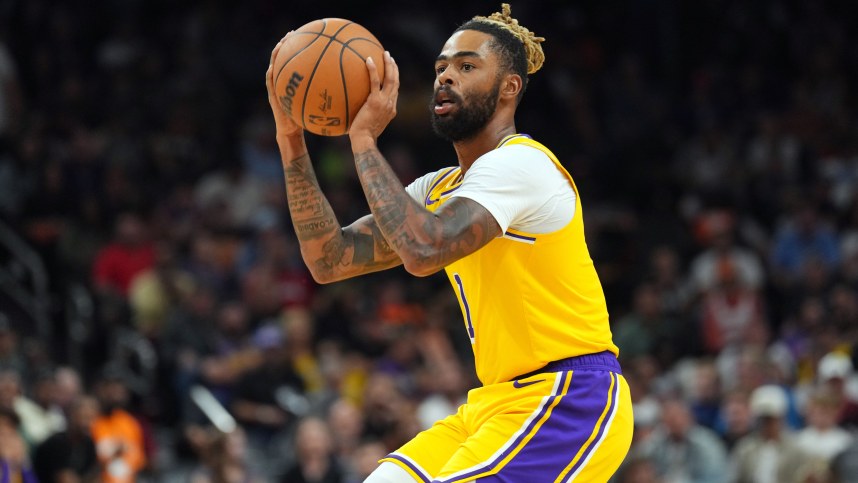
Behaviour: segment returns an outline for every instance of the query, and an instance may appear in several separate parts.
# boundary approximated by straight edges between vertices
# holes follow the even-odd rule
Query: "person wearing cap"
[[[818,382],[825,386],[839,401],[839,407],[837,419],[837,423],[844,428],[858,429],[858,402],[853,399],[849,392],[848,386],[854,374],[854,368],[851,358],[846,353],[833,351],[820,358],[817,368],[817,376]]]
[[[788,406],[786,394],[781,387],[774,385],[764,385],[755,389],[750,395],[750,409],[755,421],[755,428],[753,432],[739,440],[731,456],[733,477],[731,481],[738,483],[788,483],[795,480],[796,476],[803,473],[802,467],[808,459],[797,446],[784,421]]]
[[[801,449],[821,461],[827,463],[836,455],[848,447],[855,440],[850,433],[837,425],[840,403],[838,396],[827,387],[823,386],[816,389],[812,394],[807,404],[805,415],[807,422],[807,426],[796,434],[796,441]]]

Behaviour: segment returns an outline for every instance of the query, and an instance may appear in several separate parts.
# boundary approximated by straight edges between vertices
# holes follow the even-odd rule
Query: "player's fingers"
[[[385,72],[384,83],[384,91],[389,94],[395,92],[398,87],[397,76],[398,78],[397,68],[392,57],[388,51],[384,51]]]
[[[270,64],[273,65],[275,59],[279,51],[279,50],[285,41],[286,39],[293,31],[289,31],[275,46],[272,50],[270,61]]]
[[[390,63],[390,71],[385,75],[390,77],[385,77],[390,79],[391,92],[394,97],[394,101],[398,97],[398,93],[400,85],[400,77],[399,70],[398,66],[392,56],[389,57]]]
[[[380,82],[377,70],[376,69],[375,63],[372,57],[367,57],[366,62],[368,72],[371,86],[370,93],[376,92],[380,90]]]

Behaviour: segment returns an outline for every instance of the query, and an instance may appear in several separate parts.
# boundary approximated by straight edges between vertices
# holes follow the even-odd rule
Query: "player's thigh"
[[[450,459],[439,474],[437,481],[444,483],[478,481],[482,483],[552,482],[561,481],[607,481],[628,451],[632,432],[631,405],[627,386],[621,375],[606,371],[582,371],[557,373],[543,383],[551,385],[546,397],[536,398],[537,403],[532,405],[533,398],[523,397],[524,404],[515,411],[499,413],[484,422]],[[595,476],[589,479],[579,478],[584,470]],[[515,394],[527,392],[530,388],[516,390]],[[533,385],[532,390],[538,390],[538,385]]]
[[[394,464],[406,472],[415,480],[419,482],[431,482],[461,445],[469,436],[465,429],[462,418],[463,407],[458,412],[439,421],[427,430],[421,432],[410,441],[381,460],[382,464]]]

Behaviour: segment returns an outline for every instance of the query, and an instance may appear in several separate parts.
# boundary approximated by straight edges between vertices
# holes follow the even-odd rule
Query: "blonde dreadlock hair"
[[[518,20],[511,16],[511,5],[504,2],[501,6],[502,11],[493,13],[487,17],[479,16],[474,16],[473,21],[491,23],[499,26],[509,32],[522,43],[524,48],[527,62],[527,74],[532,74],[538,71],[543,65],[545,58],[544,53],[540,44],[546,40],[542,37],[538,37],[532,32],[525,27],[519,24]]]
[[[520,101],[528,82],[528,75],[537,72],[543,65],[545,58],[541,44],[545,39],[537,36],[525,27],[519,24],[518,20],[511,16],[510,4],[504,3],[501,6],[501,12],[496,12],[486,17],[482,16],[477,16],[458,27],[456,31],[469,30],[474,30],[489,34],[494,37],[492,46],[499,54],[504,68],[519,75],[522,79],[523,83],[522,89],[519,93],[517,100]]]

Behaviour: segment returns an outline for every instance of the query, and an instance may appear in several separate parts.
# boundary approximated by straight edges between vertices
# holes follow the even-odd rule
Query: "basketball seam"
[[[311,46],[317,40],[324,35],[323,33],[326,27],[327,22],[324,20],[319,20],[323,23],[321,31],[317,33],[309,32],[293,32],[293,36],[297,33],[304,34],[314,34],[317,36],[313,40],[296,52],[288,59],[283,63],[274,80],[274,86],[276,86],[279,79],[279,77],[286,66],[289,62],[302,52]]]
[[[350,106],[348,102],[348,90],[346,87],[346,83],[345,74],[343,66],[343,57],[347,49],[356,55],[365,62],[367,60],[358,52],[349,46],[351,42],[359,40],[368,40],[368,39],[361,37],[356,37],[348,40],[347,42],[343,42],[336,39],[332,39],[338,41],[345,47],[341,49],[340,58],[340,68],[345,100],[345,113],[346,119],[345,128],[347,132],[350,127]],[[370,41],[369,42],[381,48],[381,46]]]
[[[343,56],[347,49],[341,49],[339,63],[341,75],[341,81],[343,89],[345,106],[345,119],[346,117],[345,128],[346,132],[348,132],[350,125],[350,106],[348,100],[348,90],[346,86],[346,82],[345,73],[343,66]]]
[[[346,48],[358,55],[361,56],[360,52],[340,40],[328,35],[324,34],[318,34],[321,36],[340,43]],[[348,42],[359,40],[363,40],[368,42],[377,47],[383,49],[383,46],[376,42],[368,38],[362,37],[357,37],[351,38]],[[295,32],[292,34],[314,34],[311,32]]]
[[[306,103],[312,81],[317,69],[328,49],[330,45],[335,39],[336,35],[354,22],[350,22],[341,26],[333,35],[333,37],[329,37],[329,41],[324,48],[317,59],[316,63],[308,78],[305,90],[304,99],[302,100],[301,113],[301,121],[304,129],[307,129],[305,117],[304,115],[306,107]]]

